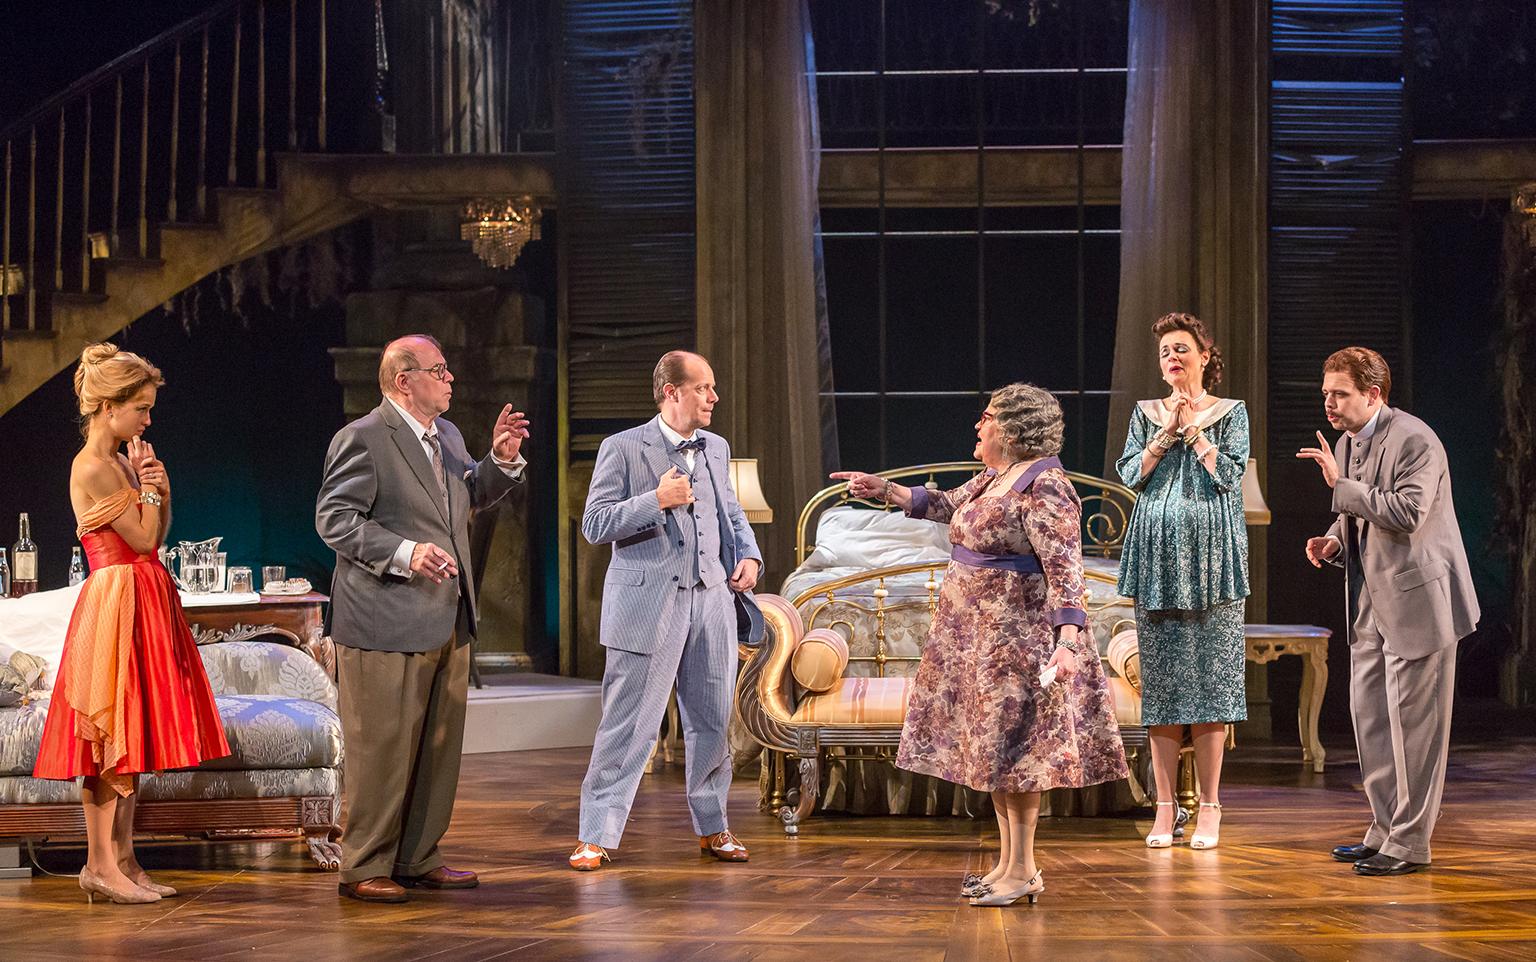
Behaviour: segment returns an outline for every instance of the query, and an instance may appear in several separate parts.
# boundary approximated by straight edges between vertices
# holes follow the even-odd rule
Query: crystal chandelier
[[[489,199],[476,199],[466,204],[461,225],[461,238],[470,242],[475,253],[487,265],[497,268],[509,268],[514,264],[526,242],[540,239],[540,224],[541,212],[531,196],[525,195],[519,197],[499,200]]]

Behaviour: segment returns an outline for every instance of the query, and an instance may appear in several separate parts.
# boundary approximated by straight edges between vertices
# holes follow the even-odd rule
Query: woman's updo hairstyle
[[[1180,312],[1173,312],[1164,315],[1153,324],[1152,331],[1159,343],[1164,336],[1175,331],[1183,331],[1191,335],[1201,353],[1209,352],[1210,358],[1203,371],[1202,388],[1212,389],[1222,381],[1224,365],[1221,353],[1205,324],[1196,315]]]
[[[82,435],[87,433],[89,420],[102,411],[106,403],[124,404],[149,385],[162,386],[164,381],[160,370],[141,356],[123,351],[110,342],[88,345],[83,351],[74,376],[74,389],[78,402]]]

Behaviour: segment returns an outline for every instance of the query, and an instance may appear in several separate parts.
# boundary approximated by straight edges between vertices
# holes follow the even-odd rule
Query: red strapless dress
[[[133,774],[189,767],[230,753],[205,670],[183,614],[175,584],[156,556],[137,554],[109,524],[125,510],[140,510],[135,490],[127,489],[98,503],[80,523],[78,533],[92,570],[74,609],[34,771],[35,777],[53,779],[99,776],[123,796],[131,793]]]

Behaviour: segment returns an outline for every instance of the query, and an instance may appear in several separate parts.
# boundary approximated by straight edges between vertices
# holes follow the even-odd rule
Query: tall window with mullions
[[[822,149],[822,224],[836,403],[843,466],[865,469],[970,458],[974,423],[989,390],[1014,381],[1031,381],[1056,393],[1068,425],[1063,459],[1070,468],[1099,474],[1108,404],[1119,273],[1118,161],[1124,110],[1129,0],[811,0]]]

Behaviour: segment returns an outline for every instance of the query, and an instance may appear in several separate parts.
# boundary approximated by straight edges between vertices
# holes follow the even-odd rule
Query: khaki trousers
[[[1350,684],[1351,706],[1364,789],[1374,818],[1362,842],[1391,857],[1424,864],[1431,861],[1430,839],[1439,815],[1447,765],[1455,682],[1457,646],[1452,645],[1420,659],[1405,659],[1389,651],[1375,621],[1368,591],[1362,591],[1350,646],[1351,674]]]
[[[337,646],[340,715],[345,741],[344,785],[348,806],[340,881],[350,883],[377,877],[425,875],[445,863],[437,848],[451,821],[459,776],[466,705],[470,645],[457,645],[457,633],[440,649],[423,653],[386,652]]]

